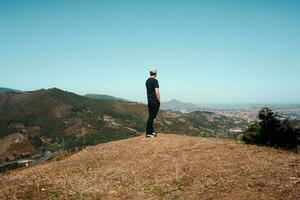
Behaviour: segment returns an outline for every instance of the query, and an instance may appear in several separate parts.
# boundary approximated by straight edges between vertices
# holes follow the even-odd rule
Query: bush
[[[199,134],[200,137],[209,137],[209,136],[208,132],[204,131],[201,131]]]
[[[251,144],[263,145],[282,148],[290,150],[296,149],[299,142],[300,133],[298,129],[291,125],[291,122],[287,119],[281,120],[278,116],[278,114],[273,112],[269,109],[265,107],[261,109],[258,116],[260,120],[254,122],[249,125],[240,138],[246,143]]]

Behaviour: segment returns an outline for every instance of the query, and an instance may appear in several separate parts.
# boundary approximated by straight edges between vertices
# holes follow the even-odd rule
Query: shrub
[[[208,132],[204,131],[201,131],[199,134],[199,136],[204,137],[209,137],[209,136]]]
[[[264,107],[260,111],[258,116],[260,120],[254,122],[249,125],[240,138],[246,143],[250,144],[254,144],[263,145],[282,148],[291,150],[292,149],[296,149],[299,143],[299,139],[300,133],[298,129],[291,125],[290,119],[283,119],[283,120],[279,118],[277,113],[272,112],[269,108]]]

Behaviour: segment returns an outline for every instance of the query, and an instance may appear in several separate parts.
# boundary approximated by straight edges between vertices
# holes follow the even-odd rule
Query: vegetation
[[[209,135],[210,134],[206,131],[201,131],[199,134],[199,136],[204,137],[208,137]]]
[[[241,137],[241,138],[245,143],[263,145],[281,148],[292,150],[290,149],[296,149],[298,144],[299,144],[299,140],[300,136],[299,129],[292,127],[292,122],[288,119],[280,119],[277,113],[272,112],[270,109],[265,107],[261,109],[258,116],[260,121],[256,121],[250,124]]]

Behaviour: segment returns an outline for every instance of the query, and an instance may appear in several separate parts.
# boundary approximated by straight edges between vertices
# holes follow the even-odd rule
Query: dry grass
[[[161,134],[156,138],[146,138],[142,136],[125,140],[108,143],[87,148],[60,161],[53,161],[0,175],[0,199],[223,199],[253,199],[257,200],[264,199],[300,199],[299,164],[299,155],[288,152],[268,148],[239,144],[233,141],[207,138],[201,138],[168,134]]]

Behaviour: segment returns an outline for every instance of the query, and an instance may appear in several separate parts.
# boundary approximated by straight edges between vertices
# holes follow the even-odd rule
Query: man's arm
[[[158,100],[160,103],[160,95],[159,88],[155,88],[155,93]]]

